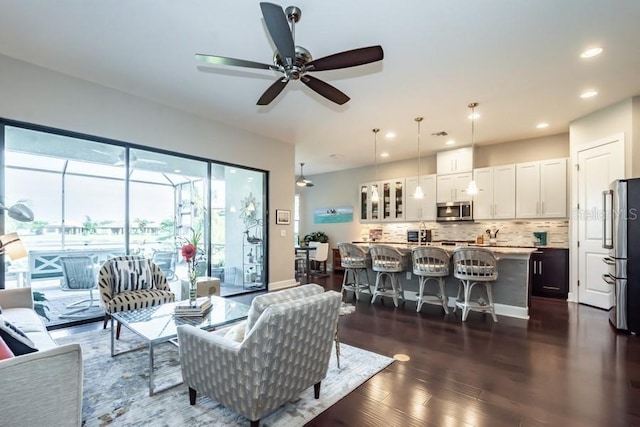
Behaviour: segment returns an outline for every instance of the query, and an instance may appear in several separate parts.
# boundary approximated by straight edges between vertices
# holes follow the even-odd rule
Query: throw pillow
[[[2,317],[0,315],[0,337],[7,345],[15,356],[31,353],[37,351],[33,343],[19,328],[7,321]]]
[[[229,328],[228,332],[223,336],[226,338],[235,341],[239,343],[243,341],[245,336],[246,321],[243,321]]]
[[[150,266],[148,260],[118,260],[112,262],[112,273],[114,277],[114,293],[120,293],[126,291],[132,291],[152,288],[152,276]]]
[[[0,360],[2,360],[14,357],[14,354],[1,337],[0,339]]]

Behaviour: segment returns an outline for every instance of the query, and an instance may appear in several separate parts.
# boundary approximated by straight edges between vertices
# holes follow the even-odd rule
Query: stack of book
[[[212,305],[209,297],[201,297],[196,299],[195,304],[192,305],[189,300],[178,301],[175,305],[174,315],[178,316],[201,316],[207,312],[211,307]]]

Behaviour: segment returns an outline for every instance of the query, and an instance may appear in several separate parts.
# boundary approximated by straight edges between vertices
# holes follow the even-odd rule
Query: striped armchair
[[[105,309],[104,329],[106,327],[112,313],[154,306],[175,301],[175,296],[171,291],[165,275],[155,263],[143,257],[130,255],[117,257],[107,260],[100,269],[98,280],[100,291],[101,301]],[[120,325],[118,322],[116,338],[119,338],[120,330]]]
[[[216,333],[210,333],[189,325],[178,326],[179,347],[183,379],[189,390],[190,404],[195,405],[197,393],[203,393],[250,420],[252,426],[258,426],[260,420],[313,385],[315,397],[319,398],[321,381],[326,377],[336,329],[342,294],[334,291],[320,292],[305,297],[299,288],[292,288],[299,298],[289,299],[287,290],[264,295],[270,299],[275,297],[280,300],[259,308],[254,299],[247,324],[248,331],[241,343]],[[251,312],[254,308],[265,309],[257,318]],[[253,318],[256,322],[249,328],[249,323]]]

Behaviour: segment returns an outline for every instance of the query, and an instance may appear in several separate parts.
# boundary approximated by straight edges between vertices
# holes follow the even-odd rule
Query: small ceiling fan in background
[[[261,1],[260,5],[267,29],[277,49],[273,58],[274,65],[220,56],[203,54],[195,54],[196,59],[203,62],[219,65],[225,65],[279,71],[284,75],[274,82],[262,95],[256,105],[268,105],[280,94],[290,80],[300,80],[311,89],[332,102],[341,105],[347,102],[350,98],[338,89],[327,83],[308,74],[313,71],[334,70],[362,65],[382,60],[384,56],[382,47],[378,45],[345,51],[313,60],[309,51],[303,47],[295,45],[295,25],[301,17],[301,11],[298,7],[290,6],[283,10],[281,6]]]
[[[314,186],[313,182],[305,177],[303,173],[303,167],[305,163],[300,163],[300,167],[301,171],[300,175],[296,181],[296,185],[300,187],[312,187]]]

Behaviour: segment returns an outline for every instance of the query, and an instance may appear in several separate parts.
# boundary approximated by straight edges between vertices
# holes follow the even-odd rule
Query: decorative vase
[[[197,295],[197,284],[196,280],[192,280],[194,281],[190,281],[189,290],[189,300],[190,306],[191,306],[195,307],[196,303]]]

